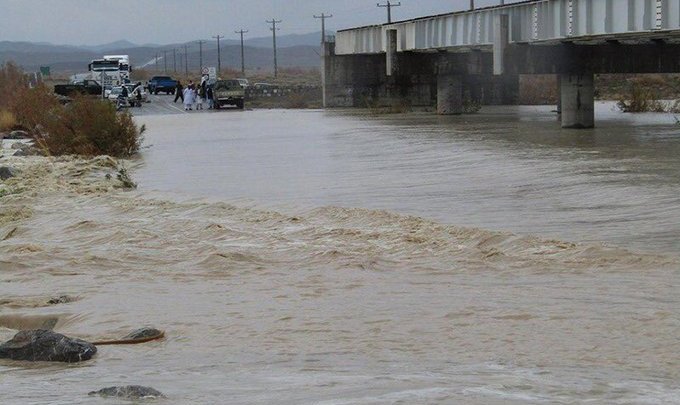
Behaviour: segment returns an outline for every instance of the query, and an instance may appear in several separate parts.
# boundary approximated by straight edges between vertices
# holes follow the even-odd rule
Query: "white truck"
[[[130,75],[132,71],[132,67],[130,63],[129,55],[104,55],[103,59],[111,61],[117,61],[119,65],[119,69],[121,81],[121,85],[122,84],[130,83]]]
[[[106,91],[114,86],[120,86],[122,83],[120,72],[119,62],[117,60],[95,59],[88,65],[88,69],[90,72],[90,79],[98,81]]]

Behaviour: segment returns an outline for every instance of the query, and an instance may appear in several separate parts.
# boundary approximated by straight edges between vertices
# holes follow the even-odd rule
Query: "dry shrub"
[[[145,69],[144,69],[139,68],[134,70],[132,74],[133,80],[134,81],[148,81],[151,77],[152,76],[151,72]]]
[[[28,88],[28,82],[22,70],[15,64],[11,62],[8,62],[1,66],[0,67],[0,93],[3,97],[0,97],[0,109],[9,110],[9,106],[12,104],[14,96],[21,90]]]
[[[7,131],[11,130],[15,128],[17,124],[16,118],[12,112],[4,110],[0,110],[0,131]]]
[[[657,100],[653,90],[642,84],[635,82],[630,86],[628,93],[618,101],[617,106],[621,111],[630,113],[643,112],[663,112],[666,110],[666,106],[661,102]]]
[[[45,123],[52,115],[57,114],[62,106],[52,92],[46,87],[41,85],[32,89],[24,88],[17,90],[10,106],[10,110],[16,118],[18,126],[27,130],[32,131],[40,127],[44,127]]]
[[[117,113],[114,105],[106,101],[84,97],[78,97],[70,105],[60,107],[57,114],[51,114],[44,124],[44,134],[37,139],[39,145],[54,155],[74,154],[91,156],[98,155],[107,155],[119,157],[128,157],[138,152],[142,142],[142,137],[145,127],[138,128],[134,123],[129,112]]]
[[[0,67],[0,94],[6,95],[0,98],[0,129],[6,127],[25,129],[32,133],[41,148],[53,155],[75,154],[84,155],[109,155],[117,157],[126,157],[136,153],[140,148],[144,126],[137,128],[128,112],[117,113],[113,104],[103,100],[77,96],[73,102],[64,106],[44,84],[30,89],[23,73],[16,65],[9,63]]]
[[[296,93],[289,95],[288,100],[286,104],[287,108],[296,109],[305,109],[309,107],[308,98],[305,94]]]

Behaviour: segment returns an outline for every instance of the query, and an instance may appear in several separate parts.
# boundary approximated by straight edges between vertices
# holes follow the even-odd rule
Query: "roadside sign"
[[[202,70],[202,75],[206,75],[209,74],[209,68],[207,67],[203,67]]]
[[[208,70],[207,74],[208,74],[210,80],[216,80],[217,78],[217,71],[215,67],[209,67]]]
[[[113,86],[113,76],[108,76],[106,73],[102,72],[101,75],[101,83],[103,88],[109,88]]]

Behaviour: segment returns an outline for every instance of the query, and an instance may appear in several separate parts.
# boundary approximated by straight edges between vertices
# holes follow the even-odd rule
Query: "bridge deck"
[[[510,43],[546,43],[564,41],[587,41],[611,39],[630,40],[645,38],[658,38],[680,39],[680,0],[531,0],[519,3],[419,18],[411,20],[339,31],[336,36],[336,54],[341,55],[382,53],[386,51],[386,29],[397,29],[397,51],[420,51],[491,46],[494,36],[495,16],[505,14],[509,16]]]

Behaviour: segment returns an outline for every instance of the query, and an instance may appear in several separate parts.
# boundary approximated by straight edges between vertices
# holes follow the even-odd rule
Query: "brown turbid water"
[[[111,402],[85,395],[106,386],[140,384],[163,391],[168,404],[536,404],[561,403],[656,404],[680,403],[680,356],[675,347],[680,330],[678,286],[680,279],[680,130],[671,116],[650,114],[623,116],[602,103],[598,108],[598,128],[592,131],[562,131],[547,107],[487,108],[480,115],[442,118],[426,114],[378,116],[354,112],[266,111],[141,115],[136,119],[149,127],[142,157],[126,163],[140,187],[133,192],[116,189],[116,162],[109,159],[3,158],[0,163],[16,165],[23,172],[8,184],[13,193],[0,198],[0,339],[10,338],[17,329],[50,326],[60,333],[86,338],[121,336],[138,326],[152,325],[166,330],[165,340],[134,346],[103,346],[94,360],[76,366],[0,361],[0,402],[10,404],[83,404]],[[64,295],[76,297],[71,303],[47,305],[49,298]]]

